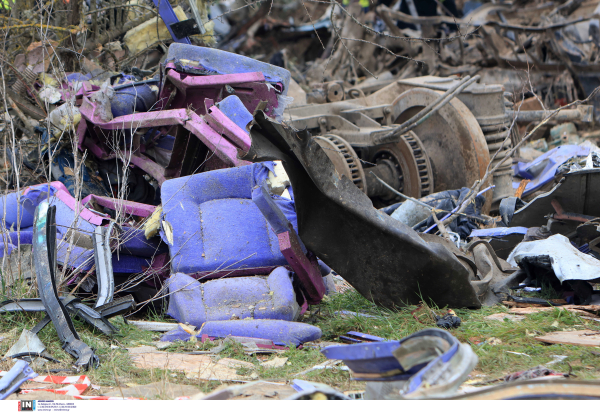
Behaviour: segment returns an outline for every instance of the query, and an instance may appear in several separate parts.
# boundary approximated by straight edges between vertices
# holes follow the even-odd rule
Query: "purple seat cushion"
[[[181,323],[187,323],[199,328],[207,321],[239,319],[275,319],[292,321],[296,319],[300,310],[292,282],[292,273],[282,266],[272,272],[268,277],[258,276],[219,279],[210,281],[203,284],[189,276],[181,273],[173,274],[167,282],[169,290],[169,306],[167,314],[174,318]]]
[[[13,192],[1,197],[0,198],[0,214],[2,214],[6,229],[12,228],[16,230],[17,227],[32,227],[34,218],[21,204],[20,206],[17,197],[17,193]],[[21,195],[21,199],[23,199],[23,195]]]
[[[268,176],[268,171],[274,167],[272,161],[246,166],[213,171],[166,181],[161,188],[161,196],[164,218],[173,228],[173,244],[169,246],[172,263],[172,271],[190,274],[220,270],[266,268],[286,265],[287,261],[281,253],[276,235],[252,199],[252,189],[263,182]],[[292,201],[277,196],[276,201],[296,229],[297,221]]]
[[[278,266],[288,264],[279,249],[278,240],[260,211],[251,199],[219,199],[199,204],[200,229],[202,236],[203,253],[200,257],[199,266],[191,266],[192,261],[175,258],[173,268],[184,272],[203,271],[211,271],[224,268]]]
[[[66,265],[74,269],[78,268],[83,271],[90,270],[94,264],[94,253],[93,249],[88,249],[76,246],[70,246],[71,236],[68,232],[69,228],[78,228],[75,237],[79,234],[85,236],[92,236],[96,226],[81,218],[75,219],[75,212],[59,199],[56,197],[52,197],[49,202],[56,207],[57,245],[57,262],[61,265]],[[112,259],[113,263],[113,271],[117,273],[139,273],[144,271],[144,267],[149,267],[151,259],[146,258],[151,256],[157,250],[153,248],[159,243],[147,241],[147,250],[143,251],[142,245],[140,245],[139,236],[131,236],[135,233],[129,233],[129,228],[125,232],[129,241],[124,243],[126,245],[131,243],[139,256],[133,256],[125,254],[119,254],[113,253]]]
[[[9,230],[12,226],[13,231],[6,231],[1,243],[0,257],[4,256],[5,249],[8,256],[15,249],[18,244],[31,244],[33,232],[33,217],[32,213],[41,202],[48,202],[57,207],[56,219],[57,239],[57,262],[62,265],[68,264],[70,268],[91,269],[94,263],[94,250],[75,246],[69,247],[72,235],[67,235],[70,227],[76,229],[75,239],[79,235],[90,237],[97,226],[80,217],[75,220],[75,213],[71,208],[55,195],[57,189],[46,184],[31,186],[29,192],[20,198],[21,204],[18,209],[17,192],[0,197],[0,214],[4,215],[5,225]],[[151,258],[161,253],[166,253],[166,246],[157,238],[146,240],[143,230],[126,227],[122,236],[122,242],[119,255],[113,253],[113,271],[119,273],[139,273],[151,265]],[[21,226],[20,235],[16,230]],[[48,190],[51,196],[48,201]]]
[[[122,254],[112,253],[112,260],[113,272],[126,274],[141,273],[151,266],[152,260],[153,259]],[[76,246],[72,246],[68,258],[68,266],[73,269],[78,269],[85,272],[93,268],[94,263],[94,250]],[[69,248],[68,245],[68,240],[57,239],[58,246],[57,251],[57,262],[62,265],[65,265]]]
[[[121,246],[120,244],[119,253],[149,258],[154,257],[160,254],[168,253],[168,248],[166,244],[161,241],[160,237],[156,236],[149,239],[146,239],[144,230],[131,227],[123,227],[123,232],[120,236]]]
[[[18,231],[3,231],[0,235],[0,259],[11,254],[13,250],[17,248],[19,244],[32,244],[33,231],[33,227],[26,228],[22,228]]]
[[[284,86],[284,94],[287,94],[287,89],[290,81],[291,75],[289,71],[283,68],[266,63],[247,57],[217,49],[177,43],[173,43],[169,47],[166,60],[166,63],[172,62],[183,67],[184,71],[188,62],[193,61],[195,68],[194,72],[198,72],[198,67],[202,68],[205,74],[234,74],[241,73],[262,72],[267,82],[280,83]]]

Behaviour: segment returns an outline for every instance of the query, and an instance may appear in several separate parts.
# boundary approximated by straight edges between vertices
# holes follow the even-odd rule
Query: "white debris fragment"
[[[291,199],[289,192],[287,189],[291,184],[288,176],[283,166],[281,161],[275,161],[274,164],[275,164],[274,169],[275,173],[270,171],[268,175],[267,183],[271,192],[272,193],[286,198]]]

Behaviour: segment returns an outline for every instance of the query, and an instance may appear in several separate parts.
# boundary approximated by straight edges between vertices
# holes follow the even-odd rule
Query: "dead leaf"
[[[179,325],[183,330],[191,335],[195,335],[196,328],[194,326],[181,323],[179,323]]]
[[[286,363],[288,359],[287,357],[279,358],[281,357],[275,357],[274,359],[264,362],[261,365],[266,368],[278,368],[283,367]]]

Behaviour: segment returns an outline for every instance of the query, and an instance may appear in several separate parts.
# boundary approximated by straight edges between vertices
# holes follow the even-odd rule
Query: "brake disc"
[[[434,187],[433,170],[428,156],[422,142],[414,132],[411,131],[406,134],[402,135],[398,142],[382,145],[370,151],[371,155],[367,160],[374,165],[379,166],[385,161],[389,166],[393,165],[398,176],[398,186],[395,188],[400,192],[408,196],[415,198],[420,198],[433,193]],[[394,203],[405,200],[402,198],[392,193],[388,190],[379,190],[379,197],[389,203]],[[370,188],[370,196],[375,194],[375,189]]]
[[[421,141],[430,160],[433,168],[433,176],[436,192],[473,186],[474,181],[482,178],[490,161],[489,151],[485,137],[476,119],[469,109],[458,98],[454,98],[413,130]],[[439,98],[440,92],[423,88],[412,88],[401,94],[392,105],[395,118],[394,122],[399,125]],[[489,196],[491,201],[491,192]]]
[[[364,171],[359,158],[354,150],[348,142],[339,136],[331,134],[326,134],[322,136],[314,136],[314,138],[324,150],[333,163],[337,172],[341,175],[345,175],[359,188],[367,194],[367,185]]]

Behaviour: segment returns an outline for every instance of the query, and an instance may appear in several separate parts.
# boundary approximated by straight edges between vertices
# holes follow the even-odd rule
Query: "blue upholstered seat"
[[[268,177],[269,168],[273,167],[273,162],[265,162],[242,167],[225,169],[169,180],[164,183],[161,189],[161,196],[164,219],[172,226],[173,236],[173,243],[169,245],[172,262],[172,271],[189,274],[208,273],[218,270],[247,269],[261,268],[255,273],[269,273],[271,268],[289,264],[280,251],[277,237],[252,199],[252,190]],[[296,230],[297,222],[292,201],[275,195],[275,200]]]

